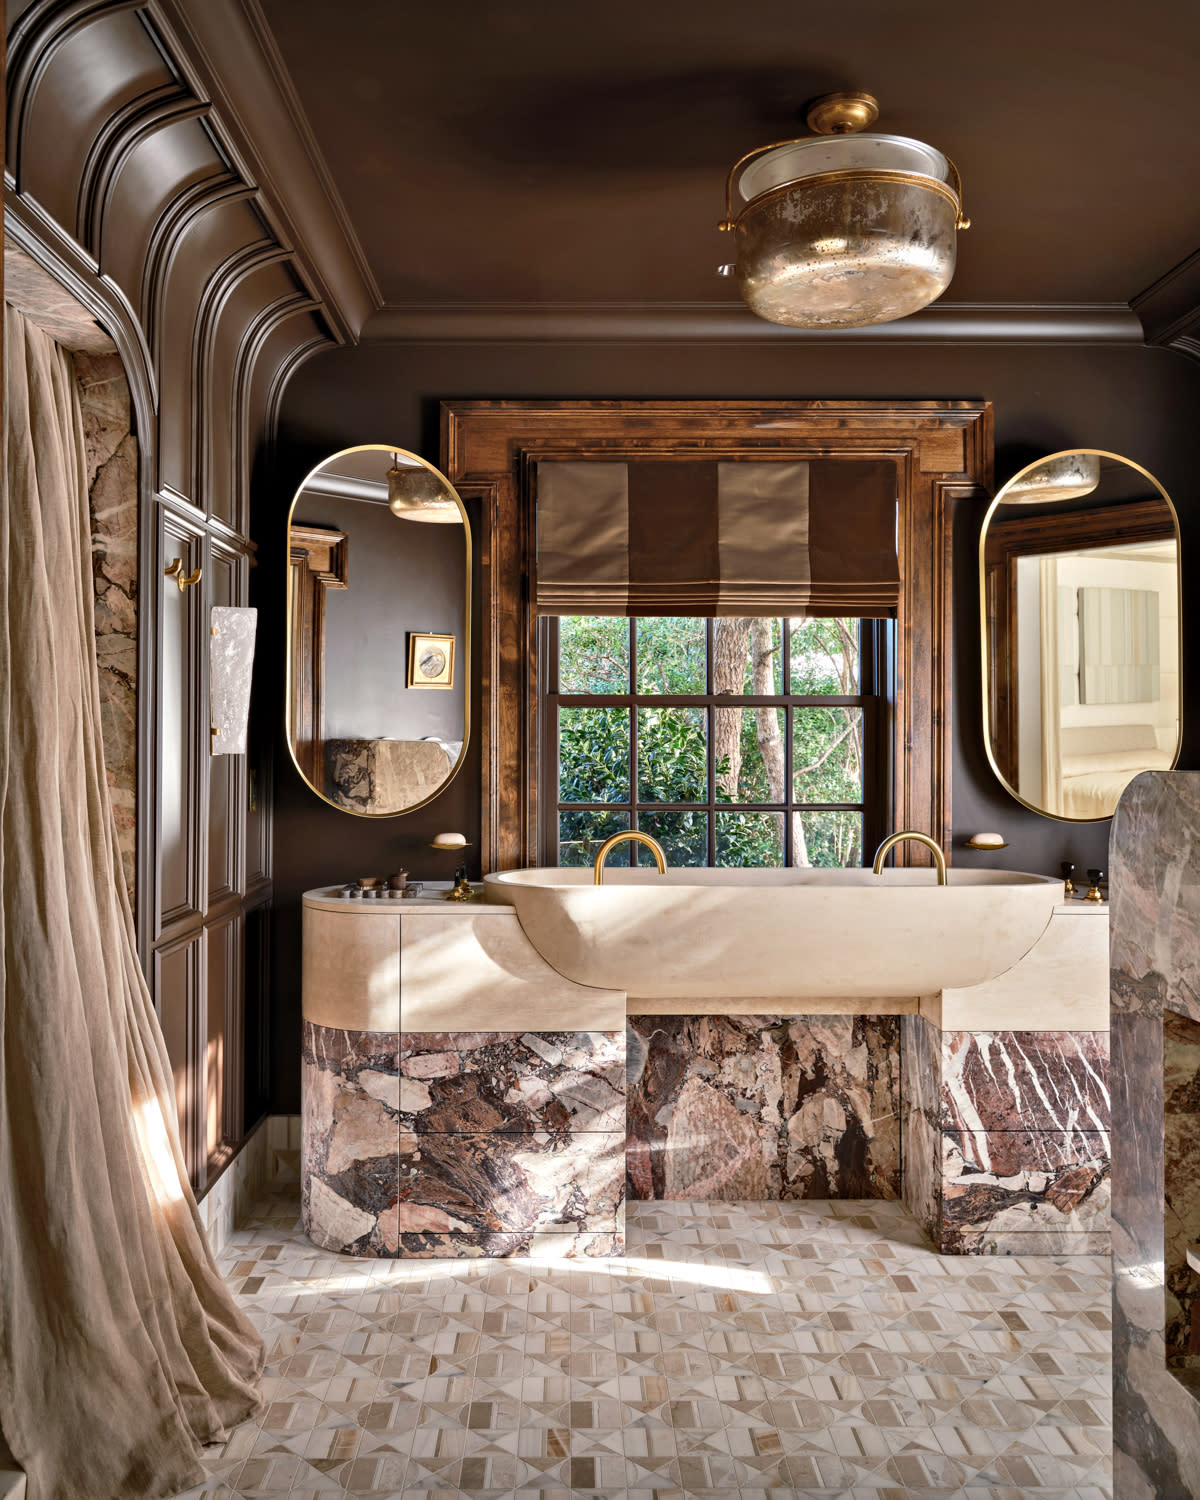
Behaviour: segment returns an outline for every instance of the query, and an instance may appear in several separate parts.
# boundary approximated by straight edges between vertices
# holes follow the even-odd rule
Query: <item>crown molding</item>
[[[1200,251],[1196,251],[1135,297],[1131,305],[1141,320],[1147,344],[1171,348],[1193,359],[1200,358]]]
[[[738,302],[710,303],[591,303],[383,304],[362,327],[363,341],[417,343],[523,343],[562,342],[654,343],[959,344],[1011,345],[1016,344],[1143,344],[1142,322],[1127,304],[1005,304],[939,303],[897,322],[850,330],[801,330],[764,322]]]
[[[256,0],[206,0],[203,5],[186,4],[184,0],[148,0],[146,16],[173,39],[172,54],[189,71],[188,84],[213,105],[239,174],[256,185],[273,226],[340,342],[355,342],[363,325],[383,301],[344,204],[318,146],[270,28]]]

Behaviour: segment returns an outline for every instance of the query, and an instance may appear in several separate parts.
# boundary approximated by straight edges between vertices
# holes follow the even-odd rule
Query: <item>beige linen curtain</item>
[[[187,1181],[178,1143],[169,1063],[135,952],[132,921],[120,868],[102,760],[82,424],[70,360],[45,334],[4,309],[5,492],[0,521],[0,945],[0,1428],[28,1480],[28,1500],[140,1500],[168,1495],[199,1481],[198,1447],[256,1411],[263,1346],[216,1272]]]

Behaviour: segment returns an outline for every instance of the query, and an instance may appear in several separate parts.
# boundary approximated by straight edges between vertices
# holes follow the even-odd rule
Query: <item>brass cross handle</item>
[[[180,592],[200,581],[202,574],[202,565],[198,565],[190,575],[182,575],[182,559],[176,557],[164,570],[164,576],[174,579]]]

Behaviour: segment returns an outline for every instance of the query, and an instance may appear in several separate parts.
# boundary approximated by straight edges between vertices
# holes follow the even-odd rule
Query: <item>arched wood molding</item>
[[[491,522],[482,552],[485,608],[481,636],[485,712],[481,726],[483,823],[481,849],[484,871],[536,863],[538,847],[536,624],[529,583],[533,558],[532,468],[541,458],[643,459],[689,451],[709,459],[743,457],[768,451],[784,459],[850,454],[895,460],[900,481],[899,557],[903,582],[890,704],[893,724],[890,824],[929,833],[946,848],[951,828],[951,521],[956,499],[982,500],[992,481],[992,415],[990,403],[965,401],[581,402],[465,401],[442,403],[442,469],[463,495],[481,495]],[[900,862],[924,863],[928,854],[910,843]]]
[[[380,298],[254,0],[33,0],[9,31],[5,206],[7,236],[82,302],[117,344],[131,387],[139,449],[138,828],[137,894],[139,947],[179,1072],[182,1135],[194,1183],[201,1188],[227,1159],[247,1125],[242,1089],[246,984],[263,985],[263,908],[272,895],[269,761],[213,763],[208,753],[208,604],[246,604],[254,545],[249,536],[250,473],[262,459],[287,375],[315,350],[354,339]],[[202,569],[203,583],[186,596],[182,720],[164,736],[165,704],[180,721],[181,706],[165,647],[163,567],[177,554]],[[167,788],[182,801],[182,829],[164,875],[161,812]],[[220,1137],[214,1142],[203,1101],[222,1098]],[[107,105],[75,87],[80,68],[107,93]],[[217,1030],[225,1050],[219,1078],[207,1061]],[[180,738],[169,777],[163,769],[165,748]],[[263,1056],[252,1061],[261,1111]],[[253,768],[257,806],[248,808],[247,785]]]

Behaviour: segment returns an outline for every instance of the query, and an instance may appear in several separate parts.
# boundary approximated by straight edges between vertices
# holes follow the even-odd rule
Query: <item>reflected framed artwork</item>
[[[452,689],[454,683],[455,657],[455,635],[411,632],[409,641],[408,686],[412,688]]]

